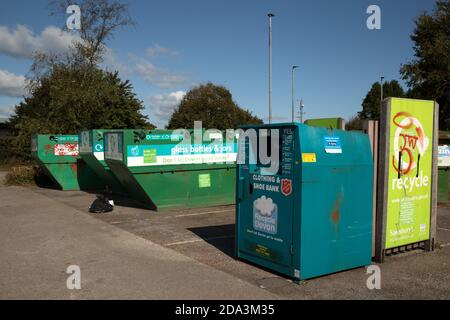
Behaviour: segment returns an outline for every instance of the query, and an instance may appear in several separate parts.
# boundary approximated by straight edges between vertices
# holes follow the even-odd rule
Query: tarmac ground
[[[381,267],[381,290],[369,290],[366,284],[368,276],[364,267],[337,273],[296,284],[285,277],[246,262],[235,259],[234,248],[234,206],[225,206],[163,212],[154,212],[134,206],[125,199],[115,199],[116,205],[113,212],[104,214],[93,214],[88,212],[88,207],[95,200],[96,194],[77,191],[63,191],[34,187],[7,187],[0,184],[0,299],[450,299],[450,207],[439,206],[438,211],[437,249],[433,252],[418,250],[387,257]],[[70,265],[78,265],[81,271],[81,290],[68,290],[66,286],[67,275],[66,268]],[[0,172],[0,181],[4,174]]]

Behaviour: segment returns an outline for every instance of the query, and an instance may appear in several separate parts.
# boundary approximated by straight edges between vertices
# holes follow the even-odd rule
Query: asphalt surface
[[[234,206],[217,207],[174,211],[159,213],[129,206],[134,204],[125,199],[116,199],[116,206],[112,214],[90,214],[87,209],[95,198],[95,194],[82,192],[69,192],[33,187],[0,187],[0,299],[116,299],[307,299],[450,299],[450,207],[440,207],[438,211],[438,236],[439,248],[433,252],[413,251],[390,257],[381,266],[381,290],[369,290],[366,285],[368,275],[363,267],[314,279],[297,284],[282,276],[234,258]],[[68,265],[79,265],[81,269],[81,290],[67,290],[66,285]]]
[[[18,187],[0,188],[0,299],[248,299],[277,299],[275,295],[254,285],[181,254],[99,220],[33,190]],[[68,290],[66,284],[69,275],[65,272],[70,265],[79,265],[81,273],[81,290]]]

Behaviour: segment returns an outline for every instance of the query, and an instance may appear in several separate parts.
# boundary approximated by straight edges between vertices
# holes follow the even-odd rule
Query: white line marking
[[[221,236],[213,237],[202,239],[197,238],[195,239],[182,241],[166,244],[163,246],[173,246],[177,245],[188,244],[198,242],[213,240],[221,239],[232,238],[234,237],[234,235],[232,236]]]
[[[445,243],[447,244],[441,244],[442,247],[445,247],[450,245],[450,243]]]
[[[180,217],[196,216],[215,213],[220,213],[229,212],[233,210],[221,210],[219,211],[212,211],[196,213],[186,214],[176,215],[175,217],[179,218]]]
[[[442,228],[436,228],[439,230],[449,231],[450,233],[450,229]]]

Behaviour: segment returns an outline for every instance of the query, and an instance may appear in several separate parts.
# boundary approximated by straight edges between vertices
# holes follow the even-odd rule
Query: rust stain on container
[[[340,219],[340,208],[342,197],[342,196],[340,192],[337,196],[337,197],[333,206],[333,208],[330,216],[332,221],[334,224],[338,224]]]
[[[77,171],[77,164],[75,163],[71,164],[70,163],[70,168],[76,175]]]
[[[336,209],[332,212],[331,217],[332,220],[335,224],[339,223],[340,216],[339,209]]]
[[[330,215],[330,219],[333,225],[334,229],[335,236],[337,236],[341,217],[340,207],[342,202],[342,194],[340,191],[337,196]]]
[[[45,148],[45,152],[46,156],[52,149],[52,146],[48,144],[46,146],[45,144],[44,150]]]

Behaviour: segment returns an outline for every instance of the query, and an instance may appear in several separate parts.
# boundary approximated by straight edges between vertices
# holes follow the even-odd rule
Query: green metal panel
[[[321,127],[331,129],[345,129],[345,120],[341,118],[323,118],[319,119],[309,119],[305,121],[305,124],[316,127]]]
[[[448,203],[449,201],[449,186],[450,168],[448,167],[440,167],[438,170],[438,202],[441,203]]]
[[[94,190],[102,187],[98,177],[94,173],[79,156],[78,143],[78,135],[37,135],[32,138],[32,155],[48,175],[57,185],[61,190]]]
[[[103,134],[105,131],[114,132],[120,132],[121,130],[92,129],[80,132],[79,136],[80,146],[80,156],[89,167],[103,181],[104,185],[114,192],[124,194],[125,190],[122,186],[117,178],[113,174],[108,165],[104,159],[104,140]]]
[[[264,137],[258,136],[258,142],[240,140],[238,171],[236,216],[236,249],[238,257],[277,271],[298,280],[307,279],[327,274],[370,264],[372,255],[372,184],[373,166],[370,145],[368,136],[360,133],[318,128],[296,123],[255,126],[250,128],[279,129],[279,149],[272,143],[271,154],[279,154],[279,171],[275,174],[268,174],[265,166],[250,159],[257,159],[256,147]]]
[[[213,139],[205,139],[202,144],[195,145],[193,134],[185,141],[185,135],[164,130],[124,130],[120,132],[108,132],[104,133],[105,145],[105,161],[126,191],[134,198],[142,203],[148,208],[154,210],[161,210],[179,207],[197,207],[232,204],[235,197],[235,173],[236,141],[233,137],[231,145],[227,146],[223,143],[215,144],[219,149],[211,152],[201,150],[213,142]],[[210,162],[219,159],[227,161],[221,164]],[[230,148],[225,150],[230,152],[216,151],[222,148]]]

